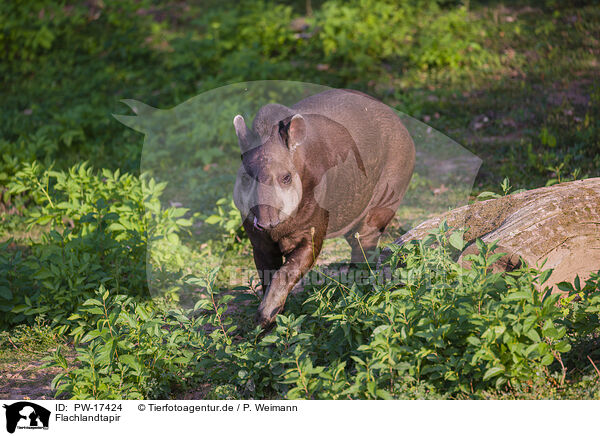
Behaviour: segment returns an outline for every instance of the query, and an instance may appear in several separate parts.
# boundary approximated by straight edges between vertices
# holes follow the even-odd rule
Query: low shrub
[[[213,396],[225,395],[229,398],[265,398],[362,399],[483,397],[486,392],[525,392],[534,381],[547,380],[562,384],[564,376],[554,365],[563,365],[562,357],[570,350],[572,337],[565,334],[573,323],[585,323],[588,332],[596,328],[600,301],[599,275],[594,275],[585,287],[576,289],[580,303],[558,303],[559,296],[537,291],[549,275],[525,266],[509,273],[493,273],[490,267],[502,254],[495,252],[495,246],[477,242],[479,253],[468,257],[472,268],[466,269],[452,258],[464,244],[459,233],[451,233],[444,224],[425,239],[400,247],[392,246],[391,279],[380,283],[373,274],[367,282],[346,285],[331,276],[322,285],[308,285],[311,294],[292,297],[284,314],[278,316],[275,327],[267,334],[245,322],[255,311],[255,304],[245,305],[244,300],[258,301],[255,295],[238,292],[234,295],[213,289],[217,269],[199,277],[190,277],[187,282],[206,290],[206,295],[192,310],[148,309],[147,303],[124,302],[105,291],[85,303],[73,318],[81,322],[73,334],[86,346],[77,348],[79,367],[72,369],[58,353],[53,360],[68,372],[56,378],[57,390],[79,398],[118,397],[122,395],[161,397],[175,394],[180,388],[202,382],[213,386]],[[140,316],[150,310],[152,315]]]
[[[44,314],[56,325],[61,325],[64,331],[70,324],[68,318],[83,302],[92,297],[99,285],[111,286],[115,293],[141,297],[149,297],[146,282],[146,251],[148,240],[166,239],[175,252],[179,241],[176,233],[191,223],[182,217],[186,210],[181,208],[161,209],[159,197],[164,185],[116,171],[104,170],[98,173],[84,163],[62,172],[48,170],[35,162],[23,166],[10,185],[10,193],[28,195],[35,206],[25,211],[30,228],[43,225],[46,232],[24,252],[23,250],[3,251],[0,255],[0,269],[6,272],[0,283],[0,326],[4,327],[31,319],[39,314]],[[2,247],[7,248],[10,242],[5,242]]]
[[[164,398],[176,386],[183,389],[200,374],[198,362],[204,351],[207,340],[200,329],[200,319],[191,319],[180,310],[164,311],[152,304],[144,304],[124,295],[111,295],[102,285],[93,297],[85,301],[69,319],[79,324],[71,333],[80,345],[76,349],[76,360],[71,367],[59,348],[53,354],[51,365],[60,366],[66,371],[55,377],[52,384],[58,396],[65,391],[72,399],[121,399]]]

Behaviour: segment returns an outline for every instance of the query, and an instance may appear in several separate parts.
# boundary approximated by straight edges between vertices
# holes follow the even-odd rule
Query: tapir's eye
[[[292,179],[292,177],[290,173],[287,174],[282,177],[282,182],[287,185],[291,183]]]

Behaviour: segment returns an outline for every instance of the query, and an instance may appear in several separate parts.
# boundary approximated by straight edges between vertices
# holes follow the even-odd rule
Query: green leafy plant
[[[188,319],[182,311],[172,310],[165,312],[148,305],[137,303],[130,297],[122,295],[111,295],[110,291],[101,286],[93,298],[87,299],[70,319],[81,324],[71,333],[79,344],[75,366],[71,367],[58,348],[49,359],[47,366],[58,366],[66,370],[52,381],[57,393],[68,392],[73,399],[93,399],[146,398],[150,395],[157,398],[164,398],[175,385],[184,387],[201,373],[196,365],[203,353],[204,345],[207,340],[200,328],[199,320]]]
[[[216,213],[207,217],[204,221],[207,224],[216,226],[224,231],[226,236],[235,238],[239,242],[241,242],[240,235],[243,231],[240,213],[235,206],[232,199],[228,198],[222,198],[216,201],[217,210]]]
[[[45,313],[53,322],[66,328],[69,324],[68,317],[81,304],[90,297],[100,284],[113,287],[117,293],[143,297],[147,295],[146,278],[146,251],[149,235],[154,240],[165,238],[176,251],[180,240],[170,237],[192,223],[182,217],[185,210],[174,208],[162,209],[159,200],[160,192],[165,186],[116,171],[104,170],[98,174],[84,163],[73,167],[67,173],[45,169],[35,162],[23,166],[9,187],[14,194],[29,194],[37,207],[29,209],[27,215],[29,226],[49,226],[49,231],[41,236],[40,241],[31,245],[29,254],[25,257],[22,251],[3,253],[0,264],[7,272],[0,285],[0,325],[12,324]]]
[[[507,274],[493,273],[491,267],[503,254],[496,252],[495,245],[476,242],[478,253],[467,256],[471,268],[466,269],[452,258],[464,245],[461,233],[452,233],[444,223],[426,238],[401,247],[393,246],[389,263],[392,274],[389,280],[381,282],[371,274],[348,285],[328,275],[323,285],[311,285],[311,294],[304,300],[291,299],[288,313],[278,315],[274,328],[266,334],[258,328],[239,327],[240,315],[230,311],[229,305],[258,300],[251,294],[225,295],[215,288],[216,269],[187,279],[188,283],[206,290],[193,309],[174,311],[152,305],[136,303],[129,297],[113,296],[103,288],[70,318],[80,324],[72,333],[79,344],[77,359],[82,365],[72,370],[57,353],[53,361],[68,371],[55,379],[59,390],[79,398],[164,396],[188,383],[210,382],[214,395],[235,398],[315,398],[328,399],[357,398],[371,399],[468,397],[480,398],[490,391],[526,391],[535,380],[546,379],[562,385],[565,375],[563,358],[572,346],[567,330],[585,322],[585,332],[595,330],[598,313],[598,278],[595,274],[585,286],[561,284],[566,289],[587,293],[584,304],[571,301],[558,304],[559,295],[538,292],[550,275],[524,266]],[[564,369],[556,374],[551,368],[554,362]],[[569,307],[567,318],[563,307]]]

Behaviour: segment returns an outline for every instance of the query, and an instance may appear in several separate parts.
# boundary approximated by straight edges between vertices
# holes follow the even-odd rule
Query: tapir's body
[[[412,139],[394,111],[384,104],[362,93],[348,90],[330,90],[304,99],[290,108],[274,104],[263,106],[255,118],[252,131],[247,128],[242,117],[238,115],[234,121],[242,153],[242,162],[234,191],[234,202],[241,212],[245,228],[253,245],[256,266],[262,278],[264,295],[258,314],[259,322],[264,326],[269,324],[282,309],[289,292],[314,263],[325,238],[344,236],[352,247],[352,262],[360,262],[376,248],[379,238],[394,215],[406,191],[414,168],[415,152]]]

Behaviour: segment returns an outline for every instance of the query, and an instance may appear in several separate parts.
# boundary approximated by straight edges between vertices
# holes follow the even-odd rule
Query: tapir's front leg
[[[259,274],[262,286],[263,295],[265,294],[273,274],[283,266],[283,254],[280,249],[278,244],[262,232],[258,232],[250,221],[246,220],[243,225],[248,235],[253,247],[253,252],[256,269]]]
[[[258,309],[257,320],[261,326],[266,327],[273,322],[277,314],[283,310],[286,299],[289,293],[299,281],[310,269],[313,265],[322,247],[323,237],[310,237],[302,239],[298,245],[286,256],[286,260],[282,267],[275,273]]]

